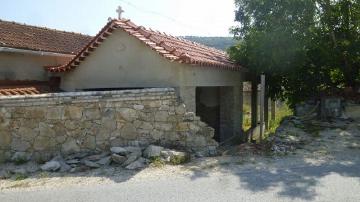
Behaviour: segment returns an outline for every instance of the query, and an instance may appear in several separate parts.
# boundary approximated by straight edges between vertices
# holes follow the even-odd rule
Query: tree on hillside
[[[226,50],[230,47],[234,45],[237,42],[231,37],[208,37],[190,36],[186,36],[182,38],[184,38],[188,40],[202,44],[221,50]]]
[[[322,92],[344,87],[351,87],[358,90],[360,82],[360,0],[354,0],[235,0],[237,8],[236,19],[240,24],[231,30],[241,42],[229,49],[230,56],[236,61],[258,74],[263,73],[267,75],[268,81],[268,94],[273,98],[286,98],[292,106],[296,103],[317,95]]]

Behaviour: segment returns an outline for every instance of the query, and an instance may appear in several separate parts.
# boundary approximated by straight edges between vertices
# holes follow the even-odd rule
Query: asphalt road
[[[9,201],[46,202],[55,201],[53,202],[81,201],[85,202],[100,201],[110,202],[115,201],[177,201],[181,202],[188,201],[267,201],[271,202],[286,201],[339,201],[343,202],[348,201],[360,201],[360,160],[351,160],[334,161],[320,165],[308,165],[288,167],[281,168],[282,164],[271,168],[249,169],[241,169],[239,165],[234,165],[225,172],[219,172],[219,174],[214,174],[210,171],[205,171],[199,170],[188,176],[160,177],[156,179],[127,181],[116,184],[106,185],[92,185],[81,187],[75,187],[52,190],[16,191],[12,191],[0,192],[0,201],[5,202]]]

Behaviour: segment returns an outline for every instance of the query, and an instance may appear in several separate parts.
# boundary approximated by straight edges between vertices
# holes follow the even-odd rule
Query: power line
[[[142,8],[132,3],[125,0],[119,0],[119,1],[124,3],[142,12],[148,13],[151,14],[156,15],[172,22],[183,27],[187,27],[185,28],[189,31],[193,31],[192,30],[196,29],[196,27],[189,25],[186,24],[175,19],[175,18],[165,15],[162,14],[158,12]],[[211,33],[207,32],[208,35],[211,35],[209,34]]]

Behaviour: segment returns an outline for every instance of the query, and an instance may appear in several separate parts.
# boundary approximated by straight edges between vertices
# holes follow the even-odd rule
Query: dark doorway
[[[220,106],[219,97],[220,93],[218,87],[197,87],[196,90],[196,114],[200,117],[202,121],[206,123],[211,127],[215,129],[215,134],[214,139],[219,142],[220,140]]]

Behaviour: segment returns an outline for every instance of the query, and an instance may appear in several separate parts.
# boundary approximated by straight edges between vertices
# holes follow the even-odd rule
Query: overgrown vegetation
[[[190,161],[190,156],[187,155],[183,156],[179,155],[177,156],[172,156],[170,160],[170,163],[173,165],[179,165],[184,164]]]
[[[14,164],[16,165],[20,165],[24,164],[28,162],[28,160],[23,158],[17,158],[13,160]]]
[[[15,181],[20,181],[25,179],[29,177],[25,174],[18,173],[17,175],[16,173],[14,177]]]
[[[244,104],[243,107],[243,116],[244,114],[243,121],[243,129],[246,131],[250,129],[251,127],[251,106],[249,105]]]
[[[292,108],[297,103],[320,95],[324,93],[328,94],[346,87],[356,92],[360,85],[360,1],[355,0],[240,0],[235,0],[237,8],[236,19],[240,24],[231,30],[239,41],[237,45],[230,48],[229,53],[231,58],[257,74],[265,74],[267,78],[267,93],[271,98],[287,100]]]
[[[275,133],[275,131],[279,126],[281,122],[284,118],[288,116],[293,115],[293,112],[288,105],[284,104],[280,105],[282,106],[276,108],[275,119],[276,120],[273,120],[269,119],[269,128],[268,133],[270,134]],[[244,105],[243,111],[244,115],[243,120],[243,129],[246,131],[250,129],[251,127],[251,109],[250,105]]]
[[[160,158],[162,157],[154,157],[150,158],[150,165],[157,168],[161,168],[161,167],[165,166],[165,162]]]
[[[184,164],[190,161],[190,156],[188,155],[175,155],[170,157],[170,161],[168,163],[172,165],[179,165]],[[160,168],[166,165],[166,162],[160,157],[154,157],[150,158],[150,165],[153,167]]]
[[[286,117],[293,115],[293,111],[289,108],[289,106],[284,104],[283,106],[277,108],[275,119],[276,120],[270,120],[269,123],[269,128],[268,133],[275,133],[276,130],[280,125],[283,119]]]

